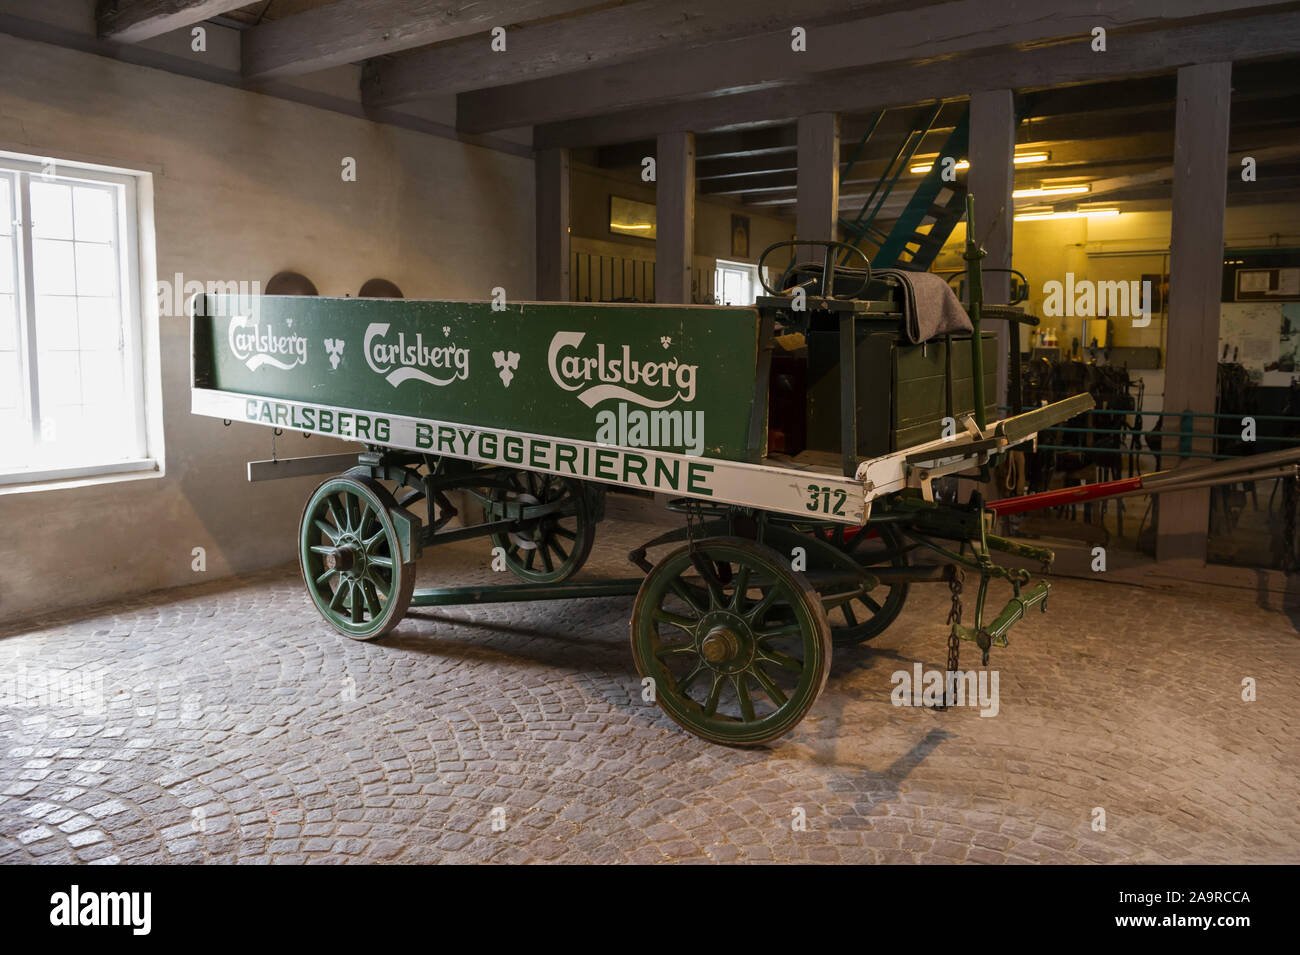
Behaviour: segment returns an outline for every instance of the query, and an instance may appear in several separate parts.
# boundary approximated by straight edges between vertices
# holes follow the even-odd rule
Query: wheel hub
[[[739,642],[735,634],[724,627],[720,626],[710,631],[701,642],[701,654],[708,662],[716,664],[725,663],[735,658],[739,651]]]
[[[346,576],[359,576],[364,573],[366,563],[363,549],[359,546],[359,542],[346,538],[342,538],[340,544],[329,553],[324,556],[324,563],[327,569],[338,571]]]
[[[755,647],[753,638],[743,619],[727,611],[715,611],[704,616],[697,627],[698,643],[697,648],[700,656],[712,669],[725,673],[732,673],[746,668],[752,659]]]

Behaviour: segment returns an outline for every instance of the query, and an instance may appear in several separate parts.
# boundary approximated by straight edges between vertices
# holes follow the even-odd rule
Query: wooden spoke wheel
[[[676,548],[651,570],[641,587],[634,606],[631,627],[632,649],[639,674],[653,679],[656,703],[679,725],[708,741],[739,746],[760,745],[784,735],[801,721],[826,683],[831,659],[830,631],[820,598],[802,575],[789,569],[789,562],[773,549],[739,538],[715,538]]]
[[[901,612],[909,591],[909,584],[905,582],[892,583],[883,582],[868,593],[828,610],[834,645],[842,647],[855,646],[870,640],[886,629]],[[850,537],[842,525],[823,536],[866,569],[908,566],[909,561],[904,538],[891,524],[883,522],[875,525],[869,524]]]
[[[571,479],[526,471],[516,471],[509,475],[507,488],[493,488],[489,493],[489,517],[499,519],[490,512],[504,513],[503,503],[518,504],[525,508],[545,508],[542,516],[522,521],[516,530],[492,535],[493,546],[504,548],[507,567],[514,575],[527,582],[546,583],[564,580],[579,570],[589,555],[594,541],[595,527],[587,498],[580,483]]]
[[[785,527],[778,525],[768,531],[767,540],[784,554],[791,554],[794,546],[805,546],[808,574],[815,580],[820,572],[836,573],[859,568],[869,574],[874,568],[907,566],[909,560],[905,540],[893,525],[881,521],[856,530],[845,526],[795,524]],[[845,586],[820,587],[835,647],[851,647],[866,642],[885,630],[900,613],[908,594],[909,584],[881,582],[868,591],[845,597]]]
[[[400,622],[409,607],[415,580],[415,563],[402,563],[399,539],[390,511],[397,506],[391,494],[374,479],[340,475],[323,482],[306,503],[300,526],[300,565],[308,593],[322,616],[340,633],[357,640],[371,640],[388,632]]]

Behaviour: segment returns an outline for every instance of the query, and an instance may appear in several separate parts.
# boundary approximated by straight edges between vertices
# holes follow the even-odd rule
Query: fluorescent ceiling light
[[[1076,185],[1048,186],[1041,186],[1037,188],[1022,189],[1013,191],[1013,198],[1024,198],[1088,193],[1091,187],[1087,184],[1078,184]]]
[[[1111,217],[1120,215],[1118,208],[1094,208],[1070,211],[1046,212],[1030,212],[1014,215],[1014,221],[1021,221],[1100,217]]]
[[[910,167],[910,172],[916,174],[921,174],[928,173],[932,168],[933,162],[928,162]],[[959,170],[969,169],[969,162],[963,159],[956,163],[955,168]]]
[[[1013,158],[1014,165],[1032,164],[1046,162],[1051,157],[1045,152],[1016,154]],[[932,169],[933,159],[910,167],[909,172],[916,174],[926,174]],[[964,159],[956,163],[956,169],[964,170],[969,168],[969,161]]]

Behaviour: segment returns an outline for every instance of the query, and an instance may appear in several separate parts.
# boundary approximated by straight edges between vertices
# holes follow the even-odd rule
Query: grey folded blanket
[[[941,335],[971,333],[973,329],[968,314],[951,288],[941,276],[927,272],[916,272],[898,269],[886,269],[873,273],[873,278],[882,278],[896,282],[902,287],[905,326],[911,343],[918,344]]]

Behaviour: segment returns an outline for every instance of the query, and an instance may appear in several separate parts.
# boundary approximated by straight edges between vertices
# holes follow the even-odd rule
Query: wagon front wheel
[[[771,548],[741,539],[714,538],[675,549],[651,570],[639,591],[631,623],[633,653],[639,674],[652,679],[656,703],[680,726],[708,741],[740,746],[760,745],[786,734],[801,721],[826,683],[831,659],[830,629],[820,598],[812,586]]]
[[[370,640],[389,632],[400,622],[410,605],[415,579],[415,562],[405,562],[393,513],[398,507],[392,496],[377,480],[341,475],[324,481],[305,505],[300,526],[300,565],[308,593],[319,612],[338,632],[357,640]]]

